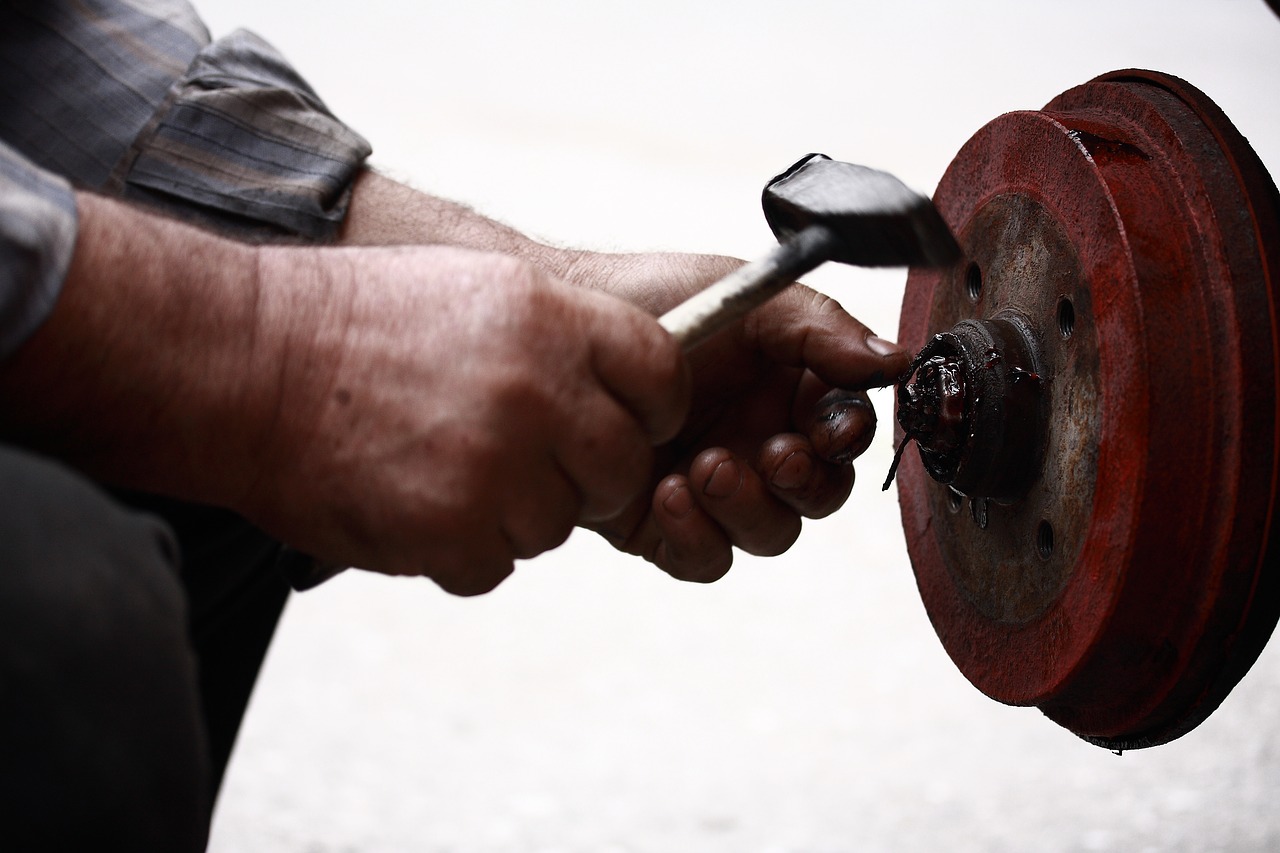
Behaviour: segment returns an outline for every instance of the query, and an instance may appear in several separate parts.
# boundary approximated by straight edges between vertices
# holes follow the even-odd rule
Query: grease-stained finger
[[[875,436],[878,418],[875,409],[865,392],[835,389],[823,396],[812,408],[805,432],[819,456],[827,461],[847,464],[867,450]]]
[[[700,506],[693,493],[693,487],[685,476],[673,475],[663,480],[654,491],[652,517],[657,535],[647,555],[652,562],[677,579],[694,582],[708,583],[720,579],[732,566],[732,544],[718,523]]]
[[[836,511],[848,499],[854,480],[854,468],[850,465],[824,461],[807,437],[796,433],[777,435],[767,441],[761,449],[758,470],[774,496],[805,518],[823,518]]]
[[[774,496],[754,468],[743,459],[724,448],[713,448],[700,453],[691,464],[688,478],[695,490],[698,505],[719,524],[730,541],[745,552],[760,556],[774,556],[787,550],[800,535],[801,518],[795,510]]]

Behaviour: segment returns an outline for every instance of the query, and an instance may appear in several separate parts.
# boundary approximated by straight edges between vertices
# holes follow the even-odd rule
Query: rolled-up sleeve
[[[74,250],[77,221],[74,195],[66,181],[38,167],[0,141],[0,358],[7,357],[28,337],[50,312],[59,293]]]
[[[51,312],[74,250],[77,212],[71,186],[134,200],[162,213],[244,237],[323,241],[335,235],[347,210],[354,179],[371,151],[367,141],[334,116],[314,91],[268,43],[243,30],[214,42],[191,5],[185,0],[8,0],[0,4],[0,267],[0,359],[11,353]]]
[[[315,92],[268,43],[243,29],[204,48],[175,87],[153,123],[141,134],[119,169],[126,194],[182,209],[192,206],[309,239],[324,239],[335,233],[346,212],[354,177],[371,151],[366,141],[331,114]]]
[[[17,2],[0,6],[0,73],[15,84],[0,88],[0,136],[36,163],[83,187],[140,201],[169,214],[232,231],[324,240],[335,234],[346,212],[353,181],[371,150],[366,141],[332,114],[320,98],[271,45],[243,30],[212,43],[199,17],[185,0],[97,0]]]

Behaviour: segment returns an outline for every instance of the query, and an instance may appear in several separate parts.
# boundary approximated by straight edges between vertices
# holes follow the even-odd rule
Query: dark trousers
[[[289,590],[282,564],[290,552],[231,513],[138,495],[109,495],[69,470],[33,455],[0,446],[0,848],[18,850],[76,850],[203,851],[214,799],[250,693]]]

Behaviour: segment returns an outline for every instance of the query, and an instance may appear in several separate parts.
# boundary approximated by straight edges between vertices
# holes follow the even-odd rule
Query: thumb
[[[810,370],[829,385],[850,390],[863,390],[893,384],[910,366],[911,356],[894,342],[879,337],[847,312],[836,300],[802,285],[794,285],[748,316],[744,331],[755,348],[777,362]]]
[[[622,300],[606,294],[577,290],[576,294],[589,307],[586,333],[590,347],[593,370],[600,382],[643,426],[655,446],[673,438],[683,425],[691,403],[691,376],[679,344],[652,316]]]

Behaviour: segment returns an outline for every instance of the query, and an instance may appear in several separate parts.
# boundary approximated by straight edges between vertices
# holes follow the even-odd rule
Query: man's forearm
[[[513,256],[536,266],[548,274],[567,283],[603,291],[625,299],[657,316],[731,271],[741,262],[720,256],[658,253],[629,254],[592,252],[544,245],[463,205],[429,195],[367,169],[356,180],[349,212],[337,242],[352,246],[401,245],[449,245]]]
[[[426,194],[366,168],[356,179],[349,209],[338,239],[339,244],[351,246],[428,245],[448,245],[514,256],[530,262],[546,262],[558,251],[537,243],[516,230],[484,216],[463,205]]]
[[[512,570],[513,561],[559,545],[578,521],[607,517],[635,499],[648,483],[653,444],[669,440],[682,424],[688,397],[686,366],[677,346],[650,317],[618,300],[558,282],[520,259],[450,247],[351,248],[243,245],[91,195],[78,196],[81,225],[63,292],[49,318],[0,368],[0,438],[63,458],[100,480],[235,509],[268,532],[324,561],[391,572],[430,575],[451,591],[473,594],[487,590]]]
[[[258,332],[262,297],[257,286],[255,250],[93,195],[79,194],[80,227],[72,263],[56,308],[48,320],[0,369],[0,429],[7,439],[60,457],[105,480],[219,503],[233,503],[245,467],[217,463],[219,447],[252,447],[261,421],[271,405],[270,373],[259,369],[273,360],[272,342]]]

